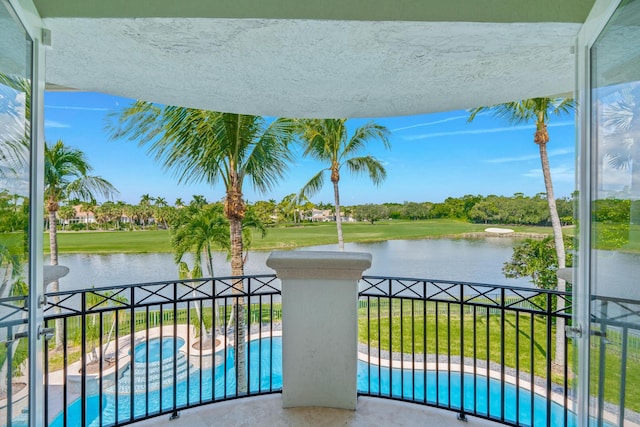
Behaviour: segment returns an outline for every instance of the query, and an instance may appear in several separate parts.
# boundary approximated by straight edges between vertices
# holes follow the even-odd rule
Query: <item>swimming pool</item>
[[[389,368],[373,365],[369,370],[367,362],[359,361],[358,368],[358,391],[374,396],[391,397],[411,401],[415,401],[457,409],[461,407],[461,390],[464,389],[464,409],[485,416],[489,416],[499,419],[501,415],[503,402],[508,402],[504,409],[504,421],[537,427],[546,427],[547,399],[537,394],[532,395],[530,391],[522,388],[518,389],[514,384],[505,383],[503,397],[500,380],[490,379],[487,383],[487,377],[482,375],[474,375],[470,373],[464,374],[464,387],[461,382],[461,376],[459,372],[435,371],[409,370],[392,369],[390,374]],[[564,407],[552,401],[550,413],[552,426],[564,426]],[[576,426],[575,415],[569,411],[566,427]],[[371,384],[368,377],[371,373]]]
[[[176,342],[176,348],[180,348],[185,342],[185,340],[181,338],[167,337],[159,338],[154,338],[136,345],[134,348],[134,362],[146,362],[147,356],[147,346],[148,348],[149,362],[156,362],[160,360],[161,349],[163,358],[172,358],[174,353],[174,342]]]
[[[370,369],[366,362],[358,361],[358,392],[424,402],[459,408],[461,397],[461,379],[459,373],[424,371],[410,371],[374,366]],[[504,397],[500,381],[493,379],[488,380],[485,376],[464,375],[464,408],[486,415],[500,417],[503,402],[512,402],[505,406],[505,420],[512,423],[518,419],[519,424],[546,427],[547,401],[541,395],[533,394],[533,411],[530,391],[523,389],[517,390],[513,384],[504,384]],[[229,349],[224,363],[212,368],[191,372],[187,381],[179,381],[176,391],[177,406],[181,407],[203,401],[222,399],[226,396],[235,394],[235,373],[233,349]],[[282,388],[282,338],[274,336],[273,340],[266,339],[251,341],[248,355],[249,388],[251,392],[277,390]],[[133,394],[133,415],[137,417],[160,412],[160,406],[165,411],[173,409],[173,387],[142,394]],[[104,394],[102,404],[102,424],[112,424],[117,417],[118,423],[131,420],[131,395],[119,395],[116,402],[114,395]],[[99,396],[87,397],[87,426],[99,426]],[[69,406],[67,417],[69,427],[82,427],[80,417],[81,401],[77,400]],[[551,408],[551,421],[553,426],[564,426],[563,407],[553,402]],[[61,413],[51,422],[51,427],[63,427],[63,419]],[[569,412],[567,427],[576,426],[575,415]],[[516,395],[519,402],[519,418],[516,418]]]

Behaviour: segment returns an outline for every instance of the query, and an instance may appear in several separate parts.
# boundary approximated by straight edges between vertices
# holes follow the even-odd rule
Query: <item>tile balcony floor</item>
[[[455,412],[409,403],[369,397],[359,397],[357,411],[326,408],[282,408],[282,398],[280,394],[274,394],[222,402],[181,411],[180,418],[171,421],[167,415],[135,423],[134,427],[178,427],[182,426],[195,427],[230,426],[267,426],[271,427],[288,426],[296,427],[301,426],[355,426],[359,427],[382,426],[404,427],[421,425],[443,427],[483,427],[502,426],[500,424],[468,416],[468,422],[459,421]]]

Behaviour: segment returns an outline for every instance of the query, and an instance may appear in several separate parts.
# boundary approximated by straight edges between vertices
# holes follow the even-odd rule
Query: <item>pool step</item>
[[[161,361],[155,361],[147,363],[133,361],[133,387],[131,383],[131,364],[126,368],[118,380],[117,389],[119,394],[131,394],[132,388],[134,393],[142,393],[154,391],[166,387],[172,386],[174,382],[174,360],[172,356]],[[175,365],[176,367],[176,381],[179,382],[187,379],[189,368],[189,364],[186,356],[180,351],[176,357]],[[115,385],[106,389],[107,393],[115,394]]]

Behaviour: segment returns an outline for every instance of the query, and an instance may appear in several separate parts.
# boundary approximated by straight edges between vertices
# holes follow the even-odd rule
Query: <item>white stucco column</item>
[[[275,270],[282,282],[283,376],[283,407],[317,406],[355,410],[357,399],[357,313],[358,281],[364,271],[371,266],[372,255],[367,253],[292,251],[272,252],[267,261],[267,265]]]

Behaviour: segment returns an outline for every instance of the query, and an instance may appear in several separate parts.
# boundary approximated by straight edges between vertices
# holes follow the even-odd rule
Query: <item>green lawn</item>
[[[547,378],[546,358],[547,354],[547,326],[544,317],[523,313],[506,313],[503,324],[498,313],[488,315],[482,308],[477,308],[475,325],[473,314],[468,311],[462,316],[455,306],[451,306],[451,317],[447,317],[445,304],[441,303],[436,317],[434,302],[406,301],[400,307],[400,301],[395,300],[390,314],[389,304],[381,304],[379,313],[374,298],[370,308],[370,319],[367,323],[367,308],[363,305],[359,310],[359,341],[387,351],[420,354],[448,354],[467,357],[500,364],[504,360],[504,366],[515,368],[517,363],[520,371],[530,373],[541,378]],[[625,407],[640,413],[640,387],[629,387],[640,382],[640,355],[634,346],[627,356],[628,363],[623,364],[620,352],[615,345],[608,345],[605,352],[605,373],[603,386],[598,383],[598,366],[594,363],[591,379],[592,394],[602,386],[606,402],[619,404],[619,391],[622,368],[625,367],[627,385]],[[564,381],[562,372],[551,372],[552,382],[563,385]],[[555,349],[555,327],[551,326],[551,358]],[[569,342],[567,359],[570,365],[573,358],[573,346]],[[596,348],[592,348],[592,360],[600,360]],[[464,348],[460,348],[462,336],[464,340]],[[568,379],[568,385],[572,385],[572,379]],[[500,352],[504,344],[504,355]]]
[[[390,317],[388,304],[380,307],[380,319],[378,323],[378,312],[375,302],[370,310],[370,322],[366,321],[366,309],[360,308],[359,331],[359,342],[368,342],[373,346],[387,350],[391,348],[396,352],[423,354],[446,354],[450,350],[452,356],[464,356],[470,358],[500,363],[503,357],[505,366],[516,368],[516,361],[521,371],[531,373],[539,377],[546,377],[547,335],[546,320],[541,316],[533,316],[527,313],[505,315],[504,327],[501,323],[500,316],[495,313],[486,314],[486,309],[478,308],[475,324],[471,312],[461,316],[458,307],[452,305],[450,318],[446,314],[446,304],[439,304],[439,315],[435,314],[436,303],[417,301],[405,301],[401,311],[400,301],[394,300],[393,312]],[[551,356],[555,347],[555,328],[551,328],[552,339]],[[562,384],[560,373],[554,373],[552,377],[553,381]],[[504,355],[500,352],[504,337]],[[461,338],[464,338],[464,348],[461,350]]]
[[[165,230],[151,230],[147,231],[77,232],[62,232],[58,234],[59,249],[60,253],[134,253],[171,252],[170,232]],[[397,239],[416,239],[459,236],[464,233],[482,232],[488,226],[445,219],[419,221],[388,221],[372,224],[366,223],[344,223],[345,242],[370,242]],[[253,239],[251,249],[256,250],[270,250],[338,243],[335,223],[319,223],[300,226],[281,226],[269,228],[266,237],[255,235]],[[520,233],[540,233],[549,234],[552,230],[547,227],[510,227]],[[45,233],[45,250],[49,248],[48,233]]]
[[[171,252],[170,235],[168,231],[162,230],[150,230],[148,231],[125,231],[103,232],[68,232],[58,233],[58,239],[59,253],[139,253],[162,252]],[[45,232],[44,241],[45,252],[49,253],[49,235]]]

